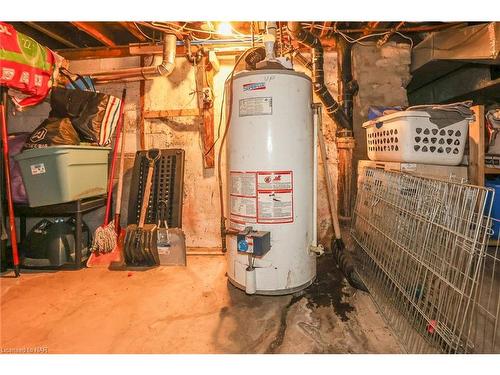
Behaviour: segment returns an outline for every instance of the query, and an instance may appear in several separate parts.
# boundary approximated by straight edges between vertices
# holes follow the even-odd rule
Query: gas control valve
[[[246,227],[245,230],[241,231],[237,234],[237,248],[238,252],[242,253],[253,254],[253,256],[263,256],[269,251],[271,247],[270,240],[270,231],[256,231],[251,227]]]

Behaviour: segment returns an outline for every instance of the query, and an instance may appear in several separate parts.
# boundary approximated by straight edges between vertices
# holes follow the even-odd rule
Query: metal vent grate
[[[184,162],[184,150],[180,149],[154,149],[149,151],[152,155],[157,152],[161,153],[160,159],[156,162],[153,177],[153,184],[146,217],[146,223],[152,224],[158,222],[159,217],[158,213],[161,211],[162,215],[166,215],[168,226],[174,228],[182,228],[182,208],[183,186]],[[146,157],[147,151],[137,151],[135,160],[130,192],[129,205],[128,224],[137,224],[139,220],[141,205],[144,194],[144,185],[147,174],[148,165],[148,161]]]

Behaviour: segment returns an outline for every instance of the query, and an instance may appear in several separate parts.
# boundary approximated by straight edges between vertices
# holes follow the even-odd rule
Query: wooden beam
[[[34,29],[37,30],[51,38],[59,42],[68,47],[75,48],[80,47],[62,36],[56,33],[37,23],[33,22],[25,22],[25,24]]]
[[[198,105],[203,118],[202,138],[204,159],[204,168],[213,168],[215,164],[214,135],[214,119],[213,96],[213,91],[214,81],[213,83],[214,70],[207,56],[204,56],[201,61],[196,67],[196,89],[198,92]]]
[[[91,59],[110,58],[134,56],[149,55],[161,55],[163,48],[161,44],[143,43],[131,43],[133,44],[110,47],[96,47],[72,49],[60,49],[55,51],[68,60],[80,60]],[[180,57],[185,55],[185,47],[182,45],[178,45],[176,49],[176,56]],[[222,44],[220,45],[212,45],[204,47],[207,50],[217,47],[223,46]],[[192,51],[194,54],[197,50],[197,46],[192,46]],[[218,54],[223,54],[223,52],[218,52]],[[229,54],[230,52],[224,52],[225,54]],[[234,52],[235,53],[239,53],[242,51]]]
[[[79,60],[94,59],[111,58],[135,56],[148,55],[161,55],[162,51],[162,46],[157,44],[132,44],[128,45],[124,45],[111,47],[95,47],[72,49],[60,49],[55,51],[67,60]],[[323,47],[326,51],[334,49],[336,45],[335,39],[331,38],[326,38],[322,40]],[[237,55],[241,53],[241,50],[229,51],[220,51],[216,52],[218,56],[225,55]],[[179,57],[185,56],[185,50],[183,45],[177,47],[176,52],[176,56]],[[294,45],[301,51],[308,52],[310,49],[294,41]],[[205,50],[212,50],[213,48],[222,46],[223,45],[205,46]],[[192,45],[192,52],[196,52],[196,47]]]
[[[136,38],[140,41],[142,42],[146,42],[148,40],[136,27],[133,22],[119,22],[119,24],[129,32]]]
[[[106,46],[111,47],[115,47],[116,43],[112,40],[103,32],[102,27],[98,23],[94,22],[77,22],[73,21],[75,22],[71,22],[75,27],[91,36],[98,41]]]
[[[129,46],[117,46],[113,47],[92,47],[86,48],[68,49],[64,49],[56,50],[56,52],[67,60],[77,60],[96,59],[109,58],[126,57],[131,56]]]
[[[484,140],[485,136],[484,131],[484,106],[479,105],[471,108],[474,113],[475,120],[469,124],[469,158],[468,175],[469,183],[475,185],[484,186],[485,178],[485,153]]]
[[[187,108],[185,109],[160,110],[152,111],[144,111],[144,119],[159,119],[171,117],[195,116],[200,116],[201,114],[199,108]]]
[[[370,21],[372,22],[368,22],[366,29],[364,29],[363,35],[368,35],[372,33],[374,29],[375,29],[379,26],[380,22],[381,21]]]

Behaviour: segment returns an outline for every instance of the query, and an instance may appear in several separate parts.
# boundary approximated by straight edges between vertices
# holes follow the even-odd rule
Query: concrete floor
[[[382,320],[369,296],[347,286],[329,256],[320,257],[317,281],[305,291],[293,296],[250,296],[228,284],[225,274],[225,258],[221,256],[188,256],[188,267],[161,267],[142,272],[112,271],[105,269],[88,269],[73,271],[23,273],[19,280],[5,275],[1,277],[0,346],[4,351],[20,348],[44,348],[50,353],[400,353],[400,347]]]

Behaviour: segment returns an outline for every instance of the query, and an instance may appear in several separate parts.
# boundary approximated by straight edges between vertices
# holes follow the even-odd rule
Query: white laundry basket
[[[465,119],[447,126],[439,126],[430,121],[430,115],[423,111],[402,111],[365,122],[363,126],[367,132],[367,142],[368,156],[370,160],[447,165],[459,165],[462,160],[468,133],[468,126],[471,119]]]

